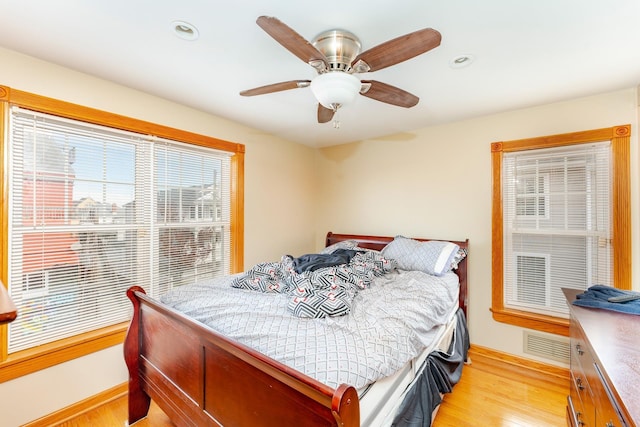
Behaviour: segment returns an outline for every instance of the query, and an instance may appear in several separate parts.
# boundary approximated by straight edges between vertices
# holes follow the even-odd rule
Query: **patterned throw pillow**
[[[288,303],[288,309],[295,315],[299,317],[310,318],[323,318],[329,316],[340,316],[349,313],[351,306],[352,297],[348,295],[344,290],[338,289],[336,291],[323,289],[324,290],[308,290],[302,295],[293,296]]]
[[[468,254],[468,250],[464,248],[459,248],[455,255],[454,256],[451,263],[451,270],[457,269],[458,267],[460,262],[464,259],[465,259]]]
[[[402,236],[396,236],[395,239],[382,249],[382,253],[385,258],[395,259],[399,269],[421,271],[438,276],[450,271],[452,266],[452,262],[458,251],[459,246],[451,242],[441,241],[432,241],[422,242]]]
[[[354,240],[345,240],[336,243],[324,248],[320,253],[321,254],[330,254],[339,249],[345,249],[349,250],[353,249],[357,247],[357,242]]]
[[[284,293],[288,292],[288,288],[281,285],[284,283],[282,271],[280,263],[272,262],[266,262],[257,264],[251,269],[246,272],[242,275],[234,278],[231,284],[232,287],[268,293]]]

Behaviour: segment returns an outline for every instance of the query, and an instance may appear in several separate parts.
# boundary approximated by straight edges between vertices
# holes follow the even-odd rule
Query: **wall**
[[[14,52],[0,48],[0,84],[18,89],[115,113],[244,144],[246,148],[245,161],[245,267],[261,261],[279,259],[283,253],[308,253],[315,244],[315,177],[313,171],[315,149],[265,135],[259,131],[155,97]],[[121,345],[4,383],[0,383],[0,425],[9,427],[29,422],[122,383],[127,380]],[[281,195],[285,189],[296,195],[295,209],[275,209],[272,190]],[[294,166],[289,168],[273,167],[281,162]]]
[[[570,101],[503,113],[404,133],[381,139],[364,141],[320,150],[317,155],[321,200],[326,201],[318,206],[317,247],[322,246],[321,236],[328,231],[383,235],[397,235],[470,240],[469,273],[469,322],[472,343],[523,357],[536,358],[523,354],[522,329],[493,321],[490,311],[491,303],[491,174],[490,143],[628,124],[632,125],[631,150],[633,270],[637,273],[639,264],[638,248],[638,118],[636,89],[628,89]],[[640,282],[636,273],[633,278],[633,288],[640,291]]]

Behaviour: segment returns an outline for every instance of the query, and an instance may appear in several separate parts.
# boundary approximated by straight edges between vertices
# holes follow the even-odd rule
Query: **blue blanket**
[[[616,296],[635,294],[634,292],[617,289],[609,286],[601,285],[596,285],[589,287],[583,294],[578,294],[573,302],[574,305],[585,307],[597,308],[615,311],[624,313],[640,315],[640,299],[624,302],[607,302],[608,298]]]

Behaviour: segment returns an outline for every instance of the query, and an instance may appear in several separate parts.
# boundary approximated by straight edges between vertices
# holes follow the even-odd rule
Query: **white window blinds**
[[[227,274],[230,270],[230,171],[229,155],[207,155],[211,150],[193,148],[189,150],[168,141],[155,144],[154,156],[155,164],[154,182],[157,196],[154,200],[155,206],[158,242],[157,263],[159,274],[159,287],[156,292],[163,293],[173,287],[205,278]]]
[[[584,289],[594,284],[612,285],[611,205],[611,144],[604,142],[505,153],[503,158],[504,276],[504,306],[514,309],[521,309],[554,316],[567,317],[568,313],[561,287]]]
[[[9,180],[10,184],[9,257],[9,291],[18,308],[19,318],[9,326],[9,353],[25,349],[128,320],[130,306],[124,291],[131,285],[141,285],[152,295],[157,296],[171,288],[199,279],[227,274],[230,268],[230,155],[224,152],[83,123],[12,107],[10,125]]]

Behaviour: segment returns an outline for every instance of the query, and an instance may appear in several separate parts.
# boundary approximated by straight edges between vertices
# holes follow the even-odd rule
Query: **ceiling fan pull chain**
[[[336,130],[340,128],[340,115],[339,108],[336,107],[334,111],[334,116],[332,124],[334,129],[336,129]]]

